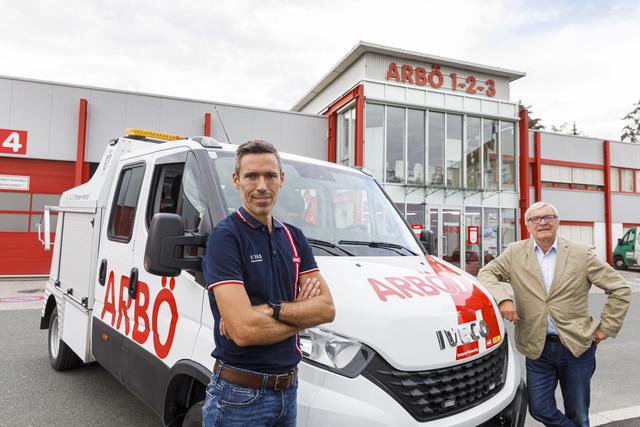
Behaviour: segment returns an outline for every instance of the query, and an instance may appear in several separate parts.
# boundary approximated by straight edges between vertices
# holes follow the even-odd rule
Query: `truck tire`
[[[203,400],[192,405],[188,410],[184,418],[182,423],[182,427],[202,427],[202,409],[204,402]]]
[[[48,351],[50,363],[54,370],[61,371],[71,369],[79,364],[80,360],[72,350],[63,341],[60,336],[57,308],[54,308],[50,316],[48,332]]]
[[[627,268],[623,258],[619,256],[616,256],[614,260],[614,265],[616,269],[621,270],[626,270]]]

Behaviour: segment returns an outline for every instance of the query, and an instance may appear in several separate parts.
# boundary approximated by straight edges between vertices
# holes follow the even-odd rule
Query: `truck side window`
[[[131,239],[138,200],[144,174],[144,165],[139,164],[131,167],[126,167],[121,171],[112,207],[108,230],[108,239],[127,242]]]
[[[154,214],[160,212],[177,214],[181,216],[185,232],[197,232],[207,209],[203,195],[199,172],[194,158],[191,153],[187,159],[186,163],[163,164],[156,166],[155,175],[155,186],[152,190],[152,197],[151,204],[148,210],[147,220],[149,224]]]

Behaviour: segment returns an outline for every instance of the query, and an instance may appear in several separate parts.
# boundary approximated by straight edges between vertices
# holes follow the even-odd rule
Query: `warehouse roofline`
[[[292,111],[299,111],[340,75],[345,71],[359,58],[364,54],[369,52],[398,57],[405,59],[422,62],[435,63],[446,66],[462,68],[467,70],[490,74],[507,78],[510,82],[525,76],[527,73],[502,68],[489,66],[432,55],[380,45],[363,41],[361,41],[353,48],[317,83],[292,107]]]

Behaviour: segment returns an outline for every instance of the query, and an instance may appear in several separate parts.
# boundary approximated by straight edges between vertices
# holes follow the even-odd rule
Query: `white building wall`
[[[619,167],[635,169],[640,169],[640,147],[638,144],[619,142],[611,142],[610,147],[610,159],[612,167]]]
[[[312,100],[300,109],[301,112],[316,114],[320,114],[329,106],[365,78],[365,56],[362,56],[352,64],[326,87],[319,92]]]
[[[139,128],[186,136],[204,135],[205,112],[211,113],[213,136],[222,142],[228,142],[222,124],[226,129],[231,143],[239,144],[250,139],[263,139],[271,142],[282,151],[323,159],[327,159],[327,121],[325,117],[299,113],[158,96],[102,89],[0,77],[0,128],[28,131],[26,156],[8,155],[15,157],[71,161],[76,161],[79,109],[80,99],[87,99],[88,105],[85,161],[94,162],[99,161],[109,140],[121,136],[126,128]]]
[[[544,132],[541,135],[541,158],[547,160],[557,160],[584,163],[598,164],[603,165],[603,140],[599,139]],[[533,139],[530,139],[530,145],[533,145]]]
[[[598,257],[601,261],[606,262],[606,224],[603,222],[595,222],[593,227],[594,239],[593,245],[595,246],[594,252]]]

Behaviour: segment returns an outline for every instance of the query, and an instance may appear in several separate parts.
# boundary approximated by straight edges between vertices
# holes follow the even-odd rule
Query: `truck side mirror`
[[[174,277],[179,275],[182,269],[201,271],[202,256],[184,256],[184,246],[202,247],[206,246],[207,234],[193,233],[185,233],[180,215],[165,213],[157,213],[152,218],[146,245],[144,259],[144,268],[151,274]]]
[[[623,245],[623,240],[624,239],[620,238],[618,240],[618,245],[621,246]]]

